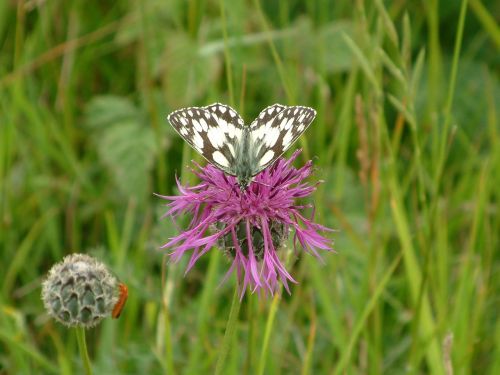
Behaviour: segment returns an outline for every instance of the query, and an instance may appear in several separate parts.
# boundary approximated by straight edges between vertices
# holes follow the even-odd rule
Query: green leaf
[[[86,124],[93,128],[105,127],[109,125],[113,125],[122,121],[133,120],[138,121],[139,117],[139,112],[129,100],[121,97],[111,96],[99,96],[92,99],[88,105],[85,112],[86,116]]]
[[[89,104],[86,111],[86,124],[91,129],[94,143],[100,160],[107,168],[114,181],[116,189],[126,197],[134,197],[138,200],[142,200],[150,190],[149,176],[156,153],[156,145],[153,130],[146,125],[141,112],[128,100],[124,98],[108,96],[94,98]]]

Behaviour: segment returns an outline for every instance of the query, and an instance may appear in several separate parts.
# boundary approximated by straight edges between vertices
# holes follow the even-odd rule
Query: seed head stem
[[[88,354],[85,336],[85,330],[86,329],[81,326],[76,326],[75,328],[77,337],[78,345],[84,369],[86,375],[92,375],[92,371],[90,359]]]

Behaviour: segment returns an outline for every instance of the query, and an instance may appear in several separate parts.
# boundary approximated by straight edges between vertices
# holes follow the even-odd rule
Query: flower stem
[[[85,328],[79,326],[77,327],[76,328],[76,332],[78,344],[79,349],[83,364],[85,372],[86,375],[92,375],[92,372],[90,360],[87,349],[86,341],[85,336]]]
[[[252,293],[247,293],[246,297],[247,301],[247,315],[248,329],[247,348],[247,352],[245,366],[243,374],[247,375],[252,374],[251,368],[252,369],[254,353],[255,341],[255,320],[256,313],[255,309],[256,305],[255,301],[255,297]]]
[[[263,342],[262,346],[261,353],[259,360],[258,370],[257,375],[263,375],[264,373],[267,355],[271,333],[273,328],[274,320],[277,310],[281,295],[281,287],[280,290],[275,293],[270,309],[266,325]]]
[[[215,375],[219,375],[222,374],[223,370],[232,340],[234,336],[238,316],[241,303],[240,304],[239,298],[238,287],[236,287],[234,293],[230,311],[228,320],[226,326],[225,332],[222,345],[217,359],[215,371]]]

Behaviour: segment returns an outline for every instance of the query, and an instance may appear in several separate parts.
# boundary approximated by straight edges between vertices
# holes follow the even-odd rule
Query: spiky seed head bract
[[[289,231],[286,230],[282,222],[271,220],[269,226],[272,243],[275,250],[278,251],[285,247],[285,243],[289,236]],[[251,239],[251,246],[257,261],[261,261],[264,257],[266,246],[264,239],[264,235],[261,228],[256,226],[250,227]],[[224,236],[219,237],[217,244],[226,254],[231,260],[234,260],[237,254],[237,246],[235,246],[232,236],[232,232],[229,232]],[[244,221],[240,221],[236,226],[236,235],[237,243],[244,256],[249,256],[249,247],[246,229],[246,224]],[[219,223],[215,228],[214,232],[222,231],[226,228]]]
[[[42,298],[44,305],[50,316],[67,327],[81,326],[88,328],[95,326],[106,316],[110,316],[119,298],[120,292],[119,283],[116,277],[112,275],[105,265],[89,255],[83,254],[72,254],[65,257],[62,262],[55,264],[50,270],[48,276],[42,284]]]

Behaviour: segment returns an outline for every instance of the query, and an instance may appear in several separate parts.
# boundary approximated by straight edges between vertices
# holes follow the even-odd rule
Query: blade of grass
[[[449,135],[451,123],[451,114],[454,96],[455,94],[456,80],[459,60],[463,37],[464,28],[467,9],[467,4],[468,0],[462,0],[458,23],[451,69],[449,80],[449,84],[447,97],[445,105],[444,116],[444,120],[438,152],[434,177],[434,192],[438,191],[446,158],[447,150],[448,149],[447,144],[449,140]]]
[[[271,36],[272,34],[264,13],[261,6],[260,0],[254,0],[254,4],[259,16],[262,26],[265,31],[270,50],[273,57],[274,62],[277,68],[283,88],[286,94],[287,98],[289,104],[295,104],[295,97],[290,89],[290,85],[288,81],[286,72],[284,68],[283,63],[277,51]]]
[[[480,0],[469,0],[469,4],[472,10],[473,11],[485,30],[489,35],[498,48],[496,49],[500,49],[500,29],[498,23],[485,6],[481,2]]]
[[[223,32],[224,44],[224,58],[226,69],[226,78],[228,87],[230,104],[233,108],[235,104],[234,97],[233,81],[232,68],[231,57],[229,53],[228,41],[227,24],[226,20],[224,0],[219,1],[220,8],[220,12],[222,28]]]
[[[414,247],[411,238],[410,230],[398,186],[394,176],[388,178],[389,179],[391,198],[391,208],[400,242],[401,242],[403,257],[411,295],[414,304],[421,307],[416,311],[419,315],[420,319],[418,326],[418,331],[421,339],[428,340],[426,352],[429,366],[434,374],[443,374],[444,371],[442,366],[440,345],[437,339],[431,339],[437,334],[427,293],[424,292],[419,299],[422,276]]]
[[[345,42],[350,49],[353,54],[358,62],[362,70],[372,85],[375,91],[377,97],[381,97],[382,93],[379,83],[376,77],[375,73],[372,68],[372,65],[361,49],[350,36],[345,33],[342,33],[342,37]]]
[[[340,374],[345,372],[355,346],[360,336],[370,314],[373,310],[380,297],[401,259],[402,255],[400,253],[393,261],[385,273],[375,289],[369,301],[366,303],[365,308],[357,321],[352,333],[351,333],[349,341],[345,349],[341,352],[341,356],[336,367],[333,372],[333,374]]]
[[[203,284],[203,288],[200,300],[196,304],[196,308],[198,311],[196,323],[196,341],[190,351],[190,356],[188,360],[188,367],[185,373],[188,374],[198,374],[204,371],[199,368],[201,362],[201,357],[203,356],[205,348],[205,342],[209,340],[208,332],[209,334],[210,311],[216,303],[216,299],[214,294],[217,284],[218,267],[219,265],[221,252],[214,248],[211,252],[208,268]]]
[[[316,333],[317,327],[317,321],[316,314],[314,311],[314,307],[312,307],[311,318],[310,323],[309,334],[307,344],[307,349],[305,357],[303,363],[301,371],[301,375],[307,375],[311,373],[312,360],[315,344]]]
[[[275,293],[269,310],[265,328],[263,342],[261,347],[261,351],[259,359],[257,369],[258,367],[257,374],[262,375],[265,373],[265,369],[270,340],[271,335],[275,319],[276,314],[281,298],[281,286],[279,291]]]
[[[83,36],[60,44],[45,52],[30,62],[23,65],[0,79],[0,87],[8,85],[26,76],[51,61],[73,50],[95,42],[102,39],[115,32],[122,24],[123,20],[117,20],[119,21],[114,21],[98,29]],[[20,2],[20,7],[23,8],[22,2]]]
[[[32,360],[46,371],[50,373],[56,374],[60,374],[59,368],[42,355],[37,348],[33,347],[33,346],[19,340],[19,337],[14,337],[10,336],[7,332],[0,330],[0,340],[4,342],[12,350],[17,350],[22,354],[24,358],[28,358]]]
[[[222,344],[220,348],[216,364],[215,371],[215,375],[219,375],[223,373],[224,368],[227,357],[236,332],[236,328],[238,319],[239,312],[241,304],[239,298],[238,288],[236,284],[231,305],[229,316],[227,321],[226,326],[225,332]]]
[[[482,221],[487,219],[486,208],[489,196],[491,170],[490,161],[485,160],[478,179],[475,197],[475,206],[466,249],[461,260],[457,287],[454,299],[455,303],[455,308],[451,315],[451,321],[455,338],[453,351],[457,372],[464,371],[470,367],[471,356],[474,350],[474,338],[479,336],[478,328],[479,320],[484,312],[485,299],[488,292],[486,280],[481,277],[482,272],[486,273],[488,269],[481,269],[476,259],[481,253],[482,248],[480,235]]]
[[[21,243],[15,254],[15,256],[11,261],[3,282],[2,292],[5,297],[9,296],[16,280],[19,271],[29,263],[29,255],[35,245],[37,240],[42,233],[47,221],[53,217],[57,211],[55,208],[46,212],[37,220]]]

